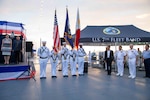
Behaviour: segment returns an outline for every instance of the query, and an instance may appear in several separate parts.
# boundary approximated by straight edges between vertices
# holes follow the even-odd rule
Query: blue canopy
[[[150,32],[147,32],[134,26],[135,25],[124,25],[112,26],[108,25],[110,26],[88,26],[84,28],[81,32],[80,37],[80,42],[83,43],[105,43],[107,42],[112,43],[116,43],[116,42],[120,43],[135,42],[133,43],[137,42],[139,43],[140,42],[150,42]],[[74,33],[73,37],[74,39],[75,35]]]

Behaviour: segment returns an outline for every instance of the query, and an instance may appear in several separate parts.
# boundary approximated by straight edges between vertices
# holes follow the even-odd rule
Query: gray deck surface
[[[36,82],[32,79],[18,80],[13,80],[0,82],[0,100],[150,100],[150,78],[143,78],[145,72],[143,71],[137,71],[137,75],[136,79],[129,79],[128,76],[128,69],[125,70],[125,75],[122,77],[117,77],[115,72],[113,72],[111,76],[108,76],[106,71],[103,69],[89,67],[88,73],[83,76],[72,77],[71,75],[67,78],[62,77],[62,72],[60,71],[57,72],[57,78],[51,78],[50,69],[50,64],[47,65],[47,78],[45,79],[40,79],[39,74],[39,64],[37,63],[35,64],[36,72]]]

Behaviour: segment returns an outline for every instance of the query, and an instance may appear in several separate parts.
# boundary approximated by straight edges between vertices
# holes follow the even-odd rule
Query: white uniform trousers
[[[129,70],[130,76],[131,78],[135,78],[136,76],[136,58],[131,58],[133,59],[129,59],[128,62]]]
[[[72,75],[76,75],[76,61],[70,61],[71,69],[71,73]]]
[[[137,67],[141,67],[142,59],[140,58],[138,58],[137,65]]]
[[[68,77],[68,61],[66,60],[62,60],[62,70],[63,76],[67,75]]]
[[[78,60],[78,74],[83,74],[84,68],[84,57],[79,57]]]
[[[52,76],[56,76],[56,71],[58,62],[52,62],[51,60],[51,74]]]
[[[46,77],[46,68],[48,60],[48,58],[44,59],[39,58],[41,59],[39,60],[40,66],[40,77]]]
[[[118,60],[117,61],[117,70],[119,75],[122,76],[124,72],[124,65],[123,61],[125,60],[120,59]]]

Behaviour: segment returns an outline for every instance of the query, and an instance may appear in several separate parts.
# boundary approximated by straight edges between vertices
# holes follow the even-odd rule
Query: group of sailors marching
[[[66,46],[66,42],[63,42],[63,46],[61,50],[58,52],[56,52],[54,46],[53,49],[50,51],[46,46],[46,41],[42,41],[42,46],[39,48],[37,53],[39,57],[40,69],[40,79],[45,79],[46,77],[46,68],[48,60],[50,59],[51,67],[51,74],[52,78],[57,78],[57,73],[56,75],[57,69],[57,65],[58,67],[59,60],[61,60],[62,68],[62,73],[63,77],[68,77],[68,66],[70,62],[71,75],[73,76],[76,76],[78,72],[79,76],[83,76],[84,75],[83,70],[84,72],[84,57],[86,54],[86,53],[82,47],[82,43],[79,44],[79,47],[81,47],[77,50],[73,49],[73,47],[70,51]],[[76,65],[77,67],[77,61],[78,63],[78,71],[76,69],[77,69]]]

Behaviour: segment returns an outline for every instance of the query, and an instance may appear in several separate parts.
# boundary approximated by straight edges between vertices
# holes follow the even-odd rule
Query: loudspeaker
[[[88,73],[88,62],[84,62],[84,72],[83,70],[84,73]]]
[[[63,44],[64,41],[65,43],[65,39],[64,38],[60,38],[61,42],[61,47]]]
[[[33,46],[32,42],[26,42],[26,52],[32,52],[32,48]]]

